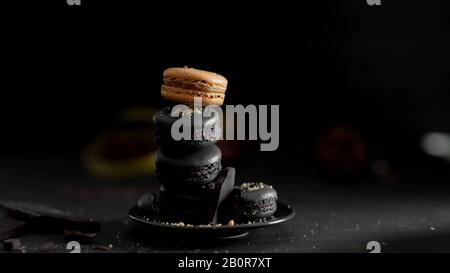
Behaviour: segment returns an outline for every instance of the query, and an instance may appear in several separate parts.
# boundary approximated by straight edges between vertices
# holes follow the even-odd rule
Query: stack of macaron
[[[213,114],[207,117],[202,114],[204,107],[210,105],[222,105],[224,100],[227,86],[227,79],[219,74],[185,67],[186,68],[169,68],[163,72],[164,80],[161,90],[162,96],[174,104],[182,104],[188,106],[182,111],[175,111],[173,107],[167,107],[155,113],[153,117],[156,127],[154,135],[155,142],[160,146],[155,156],[156,172],[161,184],[158,198],[160,219],[169,222],[195,225],[233,223],[234,219],[250,219],[265,218],[273,215],[276,209],[276,192],[271,187],[261,183],[256,185],[244,183],[241,187],[235,187],[235,169],[231,167],[222,167],[221,156],[221,151],[215,144],[222,135],[220,116]],[[182,117],[190,120],[191,128],[191,139],[174,140],[171,131],[173,124]],[[195,108],[194,101],[196,97],[202,98],[202,104],[200,108]],[[202,122],[193,122],[198,116]]]
[[[158,177],[161,183],[160,188],[160,211],[162,216],[171,221],[193,224],[217,224],[219,220],[219,207],[234,189],[234,168],[222,168],[221,159],[221,151],[215,144],[221,136],[221,121],[218,115],[212,115],[203,118],[202,112],[203,106],[214,105],[223,105],[227,83],[227,79],[218,74],[190,68],[170,68],[164,71],[164,83],[161,89],[161,93],[164,98],[175,104],[182,104],[187,106],[187,110],[176,112],[172,106],[160,110],[153,116],[156,127],[154,137],[155,141],[160,147],[155,156]],[[189,139],[174,140],[171,133],[172,125],[181,117],[190,119],[191,125],[191,135]],[[194,101],[195,96],[202,98],[201,108],[195,108]],[[196,114],[201,119],[200,123],[193,122]]]

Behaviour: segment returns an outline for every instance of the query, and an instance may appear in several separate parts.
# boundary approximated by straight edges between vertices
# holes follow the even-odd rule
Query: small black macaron
[[[243,220],[255,220],[267,218],[273,215],[277,208],[277,199],[278,199],[276,190],[272,186],[259,182],[251,182],[249,183],[244,183],[239,187],[235,189],[234,203],[234,207],[236,215]]]
[[[179,112],[175,117],[171,116],[172,110],[169,106],[155,113],[153,117],[156,127],[154,134],[154,139],[157,144],[161,146],[176,146],[180,148],[195,148],[203,145],[217,142],[221,135],[222,131],[221,129],[220,118],[215,112],[211,112],[209,117],[202,116],[202,112],[192,112],[192,110],[188,112]],[[186,139],[176,140],[172,137],[171,132],[172,125],[182,117],[190,119],[190,127],[182,128],[185,130],[190,130],[190,139]],[[194,114],[200,115],[199,123],[194,123]]]
[[[213,181],[222,169],[221,160],[221,150],[215,145],[206,145],[201,149],[189,151],[179,151],[172,149],[166,149],[162,148],[157,151],[155,157],[155,161],[157,169],[157,173],[160,180],[166,184],[177,183],[183,185],[179,183],[185,183],[195,185],[204,185]]]

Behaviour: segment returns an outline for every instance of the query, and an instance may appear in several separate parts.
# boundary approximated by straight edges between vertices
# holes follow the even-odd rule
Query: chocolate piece
[[[101,229],[100,224],[90,219],[86,219],[74,217],[69,214],[56,209],[41,205],[22,202],[0,202],[0,209],[5,210],[8,214],[10,216],[25,222],[29,228],[35,231],[47,233],[57,232],[58,233],[62,233],[66,230],[75,231],[83,233],[99,233]]]
[[[92,249],[96,250],[100,250],[108,252],[111,251],[111,250],[112,249],[107,246],[100,245],[96,245],[92,247],[94,248]]]
[[[214,181],[206,186],[189,191],[178,190],[162,185],[160,194],[161,198],[161,216],[166,220],[172,222],[182,222],[186,224],[216,224],[222,221],[219,208],[232,191],[234,187],[235,175],[235,168],[228,167],[221,171],[221,172]]]
[[[201,149],[188,152],[175,151],[164,149],[159,149],[156,154],[155,161],[157,168],[157,173],[160,179],[164,182],[170,183],[171,181],[175,181],[177,183],[184,183],[198,185],[204,185],[209,183],[215,179],[222,168],[221,163],[221,151],[216,145],[207,145]]]
[[[19,236],[23,232],[25,224],[26,223],[7,217],[1,217],[0,220],[0,242],[8,239],[11,238]]]
[[[46,243],[45,243],[39,247],[39,252],[43,253],[55,253],[58,249],[58,245],[53,242],[48,242]]]
[[[16,239],[9,239],[4,241],[3,244],[3,249],[8,252],[15,251],[19,251],[23,249],[25,249],[21,246],[21,242],[20,239],[14,238]]]
[[[209,209],[210,215],[214,214],[213,222],[211,223],[216,224],[220,219],[219,213],[221,204],[225,201],[232,191],[233,191],[235,183],[235,168],[228,167],[224,169],[224,170],[220,176],[216,179],[215,184],[213,189],[213,193],[210,197],[209,204]]]

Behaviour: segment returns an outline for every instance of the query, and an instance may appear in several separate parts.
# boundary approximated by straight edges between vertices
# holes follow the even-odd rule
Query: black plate
[[[129,212],[129,219],[156,229],[163,232],[167,232],[188,233],[192,235],[210,236],[224,238],[235,238],[247,235],[249,230],[259,228],[270,226],[282,223],[294,217],[295,213],[293,207],[282,202],[277,202],[277,209],[274,215],[269,219],[260,222],[244,223],[236,223],[235,225],[207,226],[181,226],[173,224],[161,222],[158,215],[153,213],[149,214],[147,210],[134,206]]]

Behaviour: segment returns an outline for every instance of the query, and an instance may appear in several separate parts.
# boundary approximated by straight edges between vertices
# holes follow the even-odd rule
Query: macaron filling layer
[[[204,166],[193,168],[176,168],[176,169],[169,165],[162,163],[157,163],[157,173],[160,179],[165,182],[170,183],[178,183],[182,182],[190,184],[207,184],[213,181],[218,175],[222,168],[221,162],[219,161]]]
[[[194,101],[194,97],[208,98],[211,99],[224,99],[226,94],[222,93],[216,93],[208,91],[193,90],[181,88],[182,87],[176,87],[163,85],[161,91],[162,95],[165,96],[172,94],[179,95],[187,96],[191,97],[190,100]]]
[[[201,91],[218,92],[225,93],[226,87],[227,86],[220,86],[216,84],[205,81],[191,81],[183,79],[171,78],[167,78],[165,79],[164,80],[164,85],[172,87],[180,88],[184,89]]]

